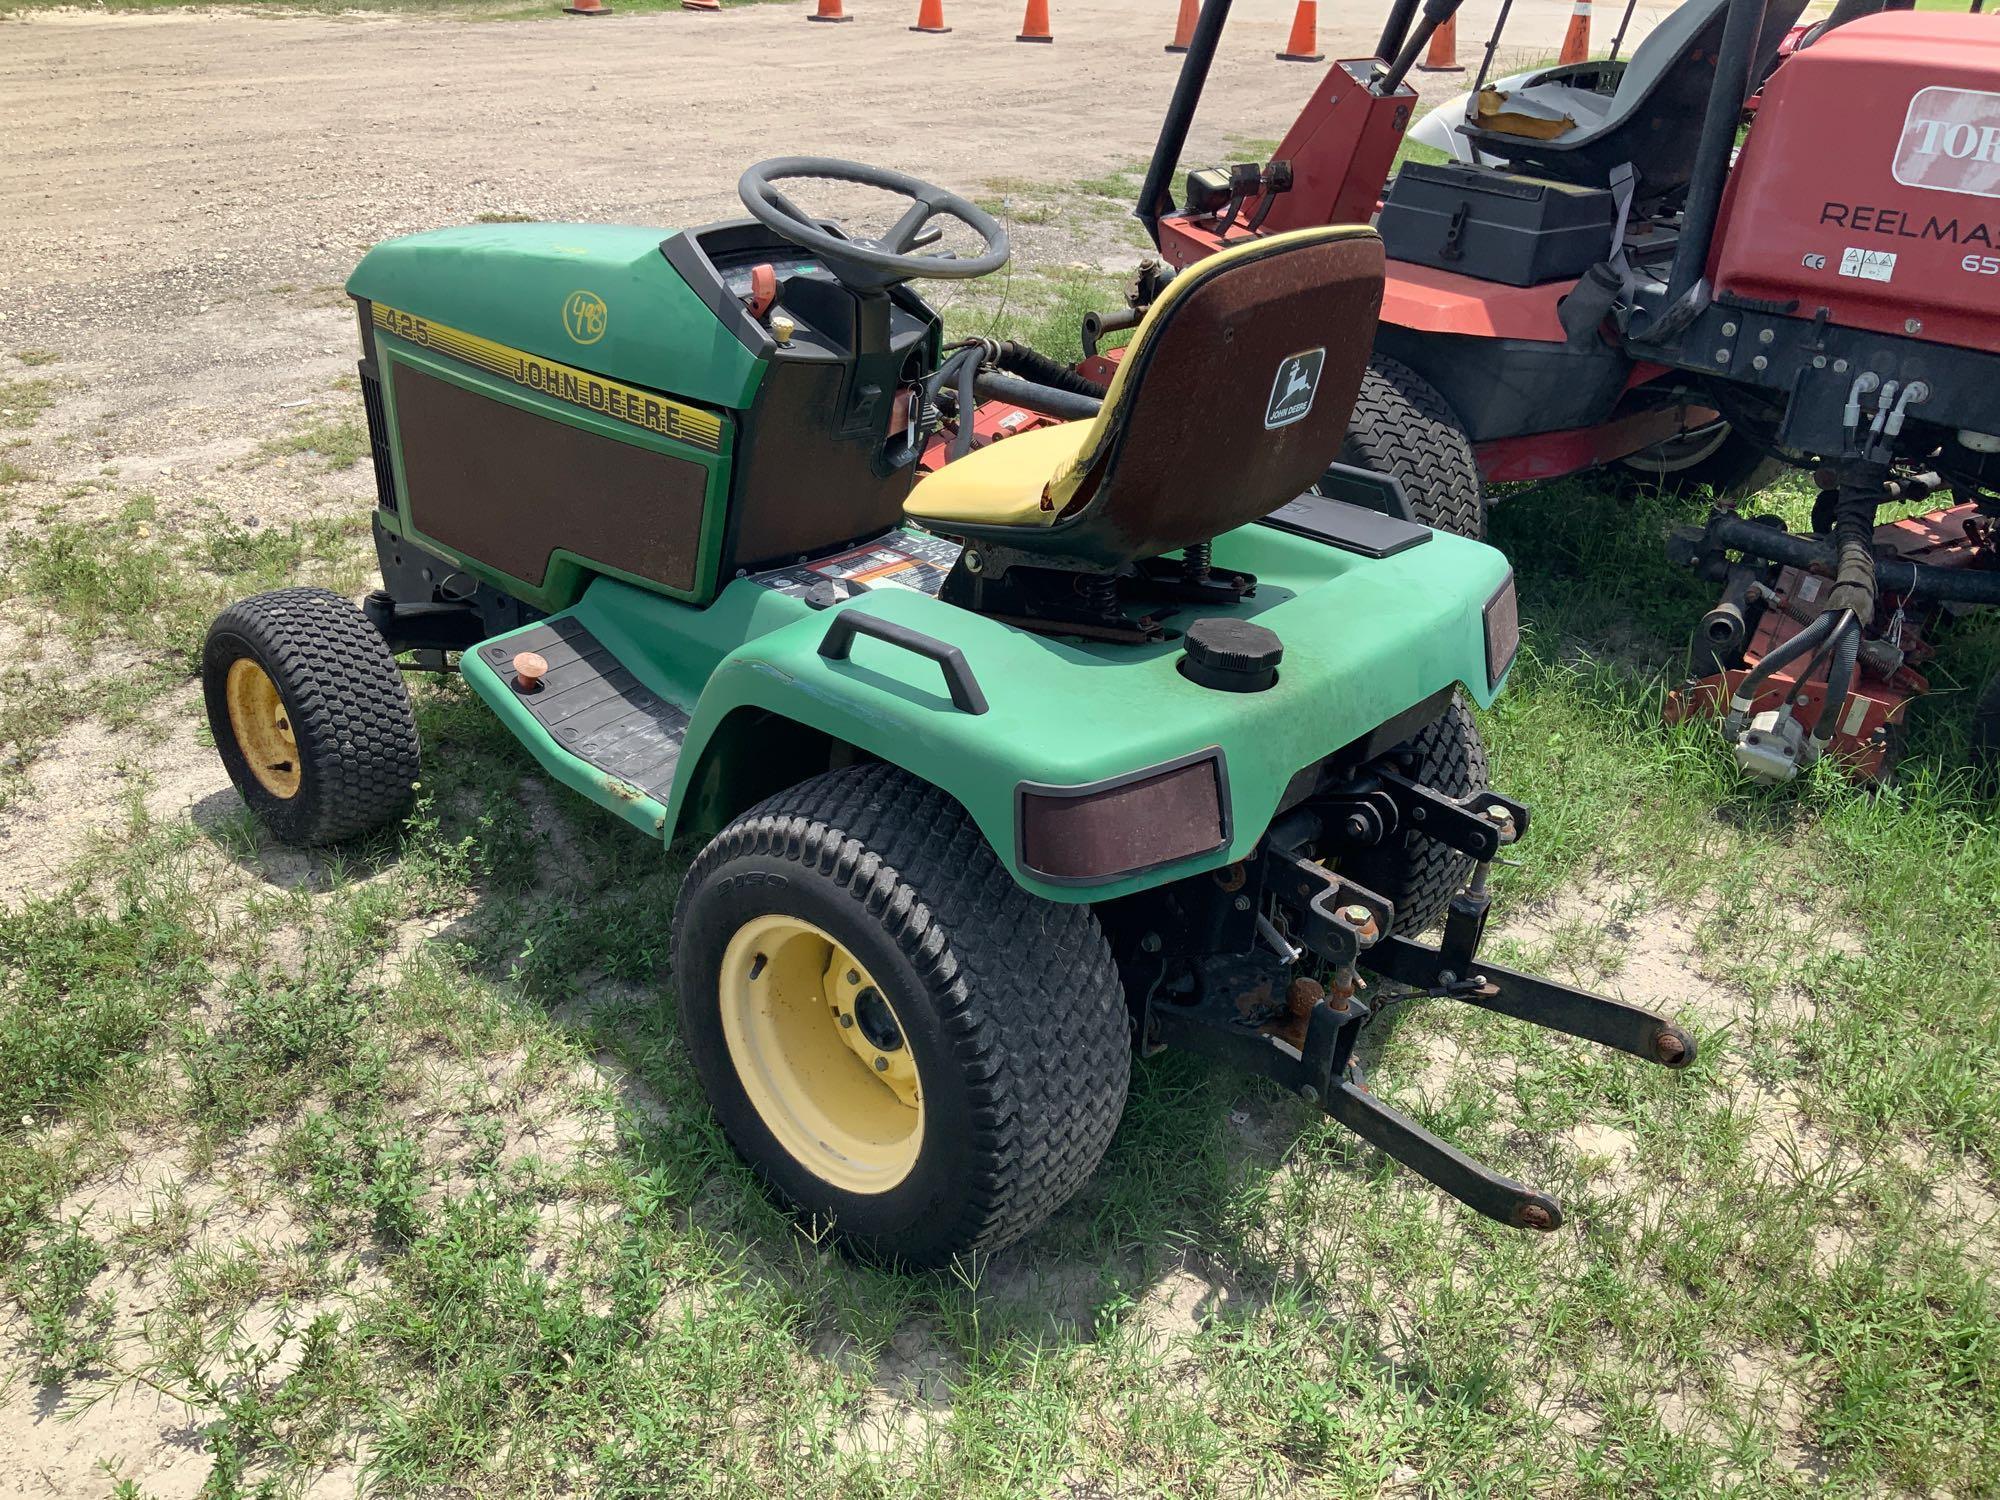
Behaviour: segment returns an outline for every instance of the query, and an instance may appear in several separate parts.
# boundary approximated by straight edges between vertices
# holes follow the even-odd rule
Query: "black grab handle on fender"
[[[849,660],[853,640],[858,634],[873,637],[936,662],[941,667],[954,706],[964,712],[976,715],[988,713],[989,704],[962,652],[957,647],[910,628],[864,612],[848,609],[833,615],[817,653],[826,660]]]

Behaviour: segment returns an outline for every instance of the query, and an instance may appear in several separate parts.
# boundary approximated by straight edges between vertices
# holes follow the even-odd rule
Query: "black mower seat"
[[[1637,198],[1651,202],[1684,190],[1691,177],[1706,103],[1713,83],[1729,0],[1686,0],[1639,44],[1624,68],[1609,110],[1599,121],[1570,128],[1548,140],[1468,121],[1457,130],[1482,152],[1504,159],[1513,170],[1586,187],[1605,188],[1614,169],[1629,162],[1638,173]],[[1804,10],[1805,0],[1773,0],[1767,10],[1750,76],[1761,81],[1783,36]]]
[[[1318,480],[1341,446],[1369,353],[1382,291],[1384,253],[1373,228],[1351,225],[1313,228],[1249,240],[1179,272],[1155,300],[1128,347],[1097,416],[990,443],[919,482],[904,507],[911,519],[945,535],[994,542],[1053,565],[1109,570],[1199,543],[1268,515]]]

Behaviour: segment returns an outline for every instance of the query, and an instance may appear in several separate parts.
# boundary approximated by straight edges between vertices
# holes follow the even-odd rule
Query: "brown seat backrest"
[[[1109,389],[1094,441],[1050,488],[1060,514],[1046,530],[1008,529],[1007,544],[1052,559],[1108,569],[1196,544],[1260,518],[1288,502],[1317,481],[1341,448],[1372,344],[1382,291],[1384,255],[1379,237],[1367,226],[1329,226],[1251,240],[1179,272],[1148,314]]]

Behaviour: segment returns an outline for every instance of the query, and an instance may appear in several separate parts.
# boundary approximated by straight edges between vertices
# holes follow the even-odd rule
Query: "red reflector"
[[[1222,756],[1220,749],[1207,751],[1181,762],[1086,786],[1062,787],[1022,783],[1018,793],[1020,862],[1028,872],[1055,883],[1099,883],[1221,848],[1229,841],[1228,810]]]
[[[1517,594],[1511,570],[1499,590],[1490,598],[1484,608],[1484,626],[1489,689],[1497,687],[1511,665],[1519,649],[1520,635]]]

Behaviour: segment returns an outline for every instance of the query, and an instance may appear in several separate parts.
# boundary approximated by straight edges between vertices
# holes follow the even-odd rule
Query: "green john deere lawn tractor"
[[[987,275],[1008,258],[1004,231],[966,200],[897,172],[800,157],[753,167],[740,186],[752,218],[683,231],[545,224],[462,227],[383,243],[352,275],[379,501],[373,520],[384,584],[359,609],[325,591],[288,589],[233,605],[212,626],[203,669],[213,733],[236,786],[279,839],[331,843],[393,821],[409,808],[418,743],[397,660],[460,673],[551,775],[656,839],[705,838],[671,918],[683,1041],[729,1138],[784,1198],[870,1256],[920,1265],[1012,1239],[1053,1213],[1091,1174],[1120,1120],[1132,1054],[1191,1047],[1275,1079],[1485,1215],[1552,1230],[1557,1203],[1470,1160],[1363,1088],[1352,1062],[1357,1036],[1390,996],[1440,996],[1537,1022],[1673,1068],[1693,1061],[1691,1038],[1658,1016],[1479,959],[1489,863],[1528,828],[1528,809],[1484,788],[1484,757],[1460,693],[1490,702],[1517,646],[1512,575],[1493,549],[1312,488],[1341,442],[1369,350],[1382,274],[1381,243],[1366,227],[1317,228],[1255,240],[1182,271],[1153,301],[1100,405],[1049,385],[1028,392],[1077,419],[978,446],[918,482],[918,459],[957,380],[973,381],[911,282]],[[794,205],[781,183],[826,178],[903,194],[910,206],[880,238],[860,239]],[[976,255],[928,254],[937,218],[984,241]]]

